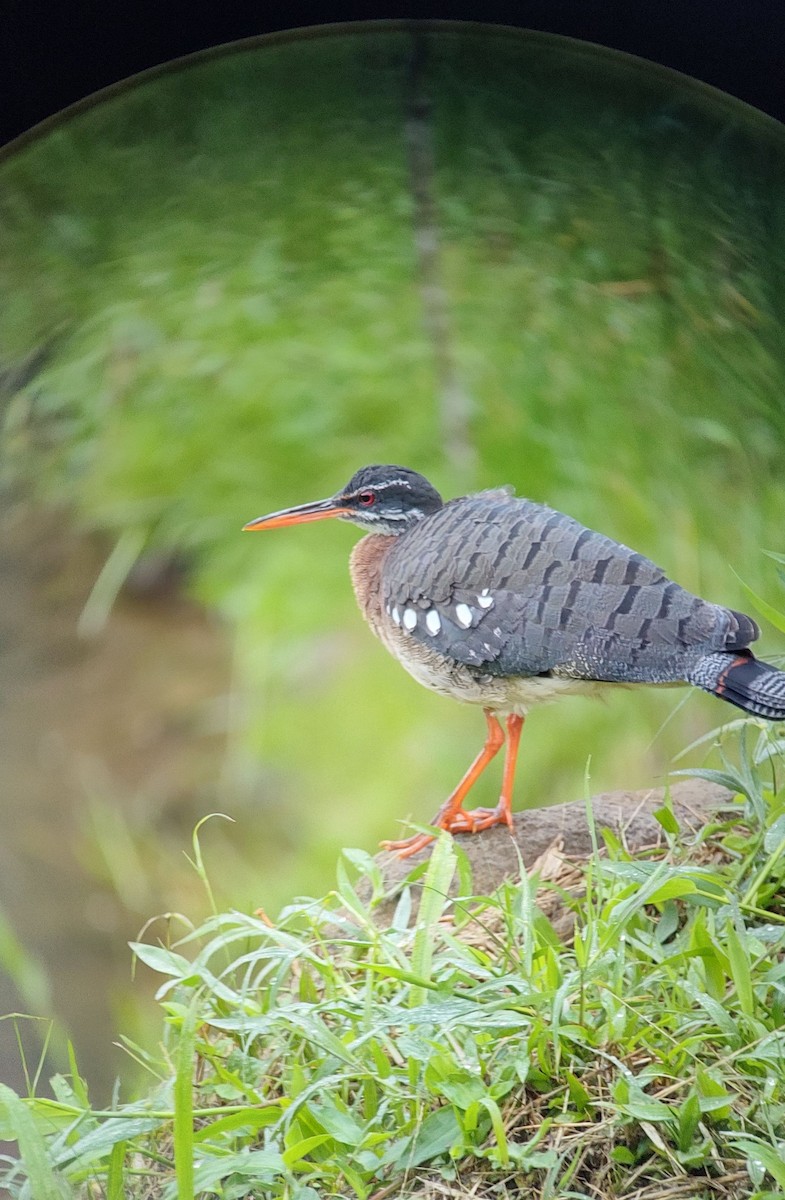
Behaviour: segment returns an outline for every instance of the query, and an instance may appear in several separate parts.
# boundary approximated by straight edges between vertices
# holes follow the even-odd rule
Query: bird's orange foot
[[[451,834],[462,833],[475,833],[500,824],[505,824],[511,829],[513,824],[511,812],[507,806],[499,805],[494,808],[478,808],[467,811],[460,808],[451,818],[445,827]]]
[[[512,815],[508,807],[501,804],[494,808],[479,808],[472,810],[459,809],[453,814],[441,816],[432,823],[452,834],[461,833],[475,833],[499,824],[505,824],[512,829]],[[434,835],[422,833],[406,839],[380,842],[383,849],[396,852],[400,858],[407,858],[423,849],[434,840]]]

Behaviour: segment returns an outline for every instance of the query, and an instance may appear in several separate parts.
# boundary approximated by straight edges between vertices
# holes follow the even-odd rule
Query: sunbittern
[[[692,684],[756,716],[785,721],[785,672],[755,658],[748,647],[760,633],[751,617],[702,600],[680,587],[645,557],[547,506],[513,496],[508,489],[490,490],[445,502],[425,477],[407,468],[387,465],[363,467],[335,496],[262,516],[243,527],[253,531],[335,517],[358,524],[367,534],[354,548],[349,567],[359,607],[374,633],[415,679],[434,691],[484,708],[487,725],[486,743],[459,784],[438,811],[431,824],[453,832],[475,832],[500,823],[511,825],[511,803],[518,744],[524,719],[531,705],[566,694],[594,692],[610,684]],[[505,720],[507,749],[500,798],[495,809],[464,810],[467,793],[506,740],[500,719]],[[406,857],[433,840],[427,833],[382,844]]]

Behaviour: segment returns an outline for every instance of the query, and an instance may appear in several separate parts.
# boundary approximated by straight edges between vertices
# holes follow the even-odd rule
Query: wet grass
[[[346,851],[338,864],[336,889],[321,900],[295,900],[272,923],[262,915],[219,911],[178,941],[146,939],[133,947],[137,958],[160,977],[162,1044],[157,1051],[127,1046],[149,1075],[144,1099],[95,1110],[76,1066],[53,1081],[54,1099],[0,1092],[0,1134],[18,1140],[21,1154],[0,1179],[11,1195],[175,1198],[213,1195],[308,1200],[324,1195],[361,1197],[530,1195],[558,1200],[590,1196],[658,1200],[677,1195],[772,1200],[784,1188],[785,1095],[783,1089],[785,798],[780,786],[782,744],[750,724],[740,741],[729,738],[722,779],[738,796],[734,811],[689,842],[666,810],[667,843],[653,856],[632,856],[614,840],[583,868],[586,895],[564,901],[575,913],[575,934],[559,936],[536,904],[537,878],[473,898],[462,858],[449,836],[441,837],[425,870],[423,900],[414,923],[406,888],[390,923],[379,927],[373,913],[382,891],[378,869],[362,851]],[[456,872],[462,885],[457,899],[446,898]],[[362,881],[374,898],[358,899]],[[562,891],[559,879],[540,886]]]

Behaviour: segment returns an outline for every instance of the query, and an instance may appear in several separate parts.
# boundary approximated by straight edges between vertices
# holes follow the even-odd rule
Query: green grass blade
[[[27,1105],[8,1087],[0,1082],[0,1105],[5,1107],[7,1125],[18,1144],[20,1155],[28,1176],[31,1194],[38,1200],[62,1200],[66,1193],[56,1175],[49,1158],[45,1141]]]
[[[753,1163],[762,1166],[772,1177],[780,1187],[785,1188],[785,1162],[772,1146],[767,1145],[759,1139],[750,1137],[731,1138],[733,1145]]]
[[[785,632],[785,614],[779,609],[764,599],[747,584],[741,578],[734,569],[734,574],[739,581],[745,593],[761,615],[765,617],[779,632]]]
[[[433,928],[442,915],[447,905],[449,889],[456,869],[456,857],[452,836],[443,832],[437,839],[422,884],[422,892],[412,953],[412,968],[415,975],[430,982],[433,953]],[[425,991],[419,987],[414,987],[411,994],[410,1005],[422,1004],[425,999]]]
[[[106,1192],[106,1200],[123,1200],[126,1195],[124,1166],[127,1142],[123,1141],[115,1144],[111,1152],[107,1171]]]
[[[483,1096],[480,1102],[488,1113],[491,1119],[493,1130],[497,1145],[497,1159],[499,1166],[504,1167],[509,1165],[510,1159],[506,1133],[503,1118],[498,1105],[490,1096]]]
[[[77,630],[80,636],[87,638],[94,637],[103,630],[120,591],[134,565],[140,556],[147,538],[147,533],[144,529],[129,527],[122,532],[99,574],[77,622]]]
[[[196,996],[185,1015],[181,1029],[175,1058],[176,1072],[174,1087],[174,1114],[173,1129],[175,1170],[177,1185],[177,1200],[194,1200],[194,1139],[193,1116],[193,1079],[196,1021]]]
[[[748,1017],[754,1016],[755,1009],[754,990],[753,992],[750,958],[744,936],[745,932],[739,915],[735,923],[731,918],[727,922],[725,932],[730,973],[736,989],[742,1011]]]

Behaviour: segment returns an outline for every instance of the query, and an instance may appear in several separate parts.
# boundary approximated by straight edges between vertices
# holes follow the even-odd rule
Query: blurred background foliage
[[[446,496],[506,482],[645,552],[687,587],[723,604],[750,608],[739,579],[776,601],[777,571],[763,550],[782,550],[785,321],[780,275],[785,247],[785,143],[775,123],[671,74],[564,40],[476,28],[415,34],[391,27],[253,44],[157,73],[48,129],[0,163],[0,365],[5,394],[2,482],[7,504],[67,513],[67,523],[98,538],[107,562],[87,615],[92,634],[111,635],[110,603],[136,559],[159,553],[187,566],[187,592],[215,616],[231,662],[229,683],[208,716],[223,732],[220,768],[172,823],[95,784],[85,798],[79,853],[88,869],[142,918],[152,905],[198,914],[200,881],[180,855],[196,819],[216,808],[234,817],[202,832],[218,903],[274,909],[293,894],[328,887],[337,849],[397,835],[399,818],[429,819],[482,740],[481,716],[422,691],[373,640],[355,611],[346,569],[354,531],[331,525],[248,538],[239,527],[264,511],[333,493],[365,462],[401,462],[427,474]],[[532,714],[524,741],[518,803],[537,805],[581,796],[588,763],[591,791],[660,783],[683,747],[732,714],[706,696],[622,691],[605,704],[577,700]],[[493,803],[497,778],[478,787],[477,803]],[[783,640],[765,626],[765,650],[774,656]]]

